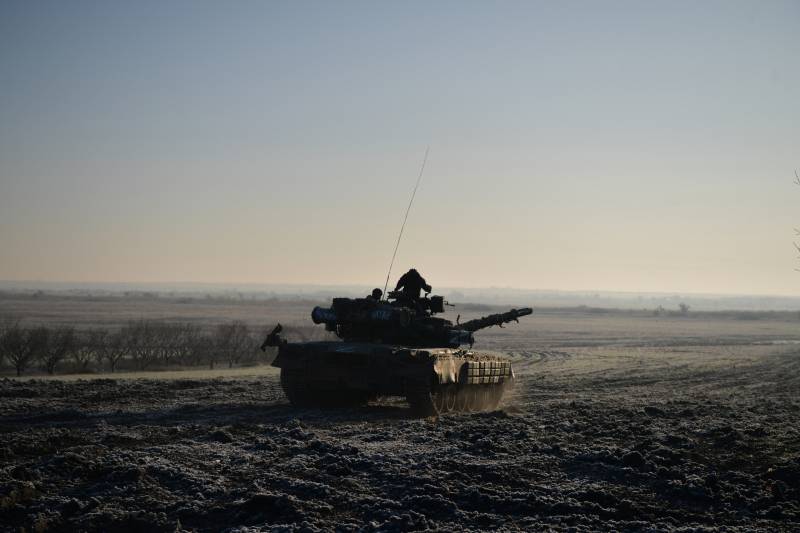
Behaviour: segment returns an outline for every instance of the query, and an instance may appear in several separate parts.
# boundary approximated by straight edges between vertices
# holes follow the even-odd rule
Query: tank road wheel
[[[308,388],[307,383],[301,373],[297,372],[293,372],[281,369],[280,379],[281,385],[289,401],[293,406],[300,407],[311,407],[318,403],[318,399],[314,393]]]
[[[357,390],[348,390],[340,395],[340,401],[339,405],[345,407],[362,407],[367,405],[369,401],[369,393],[364,392]]]
[[[445,399],[446,391],[440,389],[440,390],[435,393],[431,393],[433,404],[436,410],[440,414],[446,412]]]
[[[423,417],[435,416],[439,413],[432,394],[429,385],[422,383],[417,383],[409,382],[406,386],[406,398],[410,406],[412,412],[414,416]]]
[[[310,386],[302,373],[287,371],[281,369],[281,385],[291,404],[296,407],[358,407],[366,405],[369,399],[369,394],[365,392],[351,389],[344,389],[333,391],[319,391]]]
[[[455,410],[456,400],[456,390],[454,385],[446,385],[444,386],[440,386],[433,395],[434,404],[437,410],[441,414],[451,412]]]
[[[473,393],[471,397],[472,403],[472,407],[471,412],[477,413],[485,410],[485,396],[486,388],[483,386],[475,386]]]
[[[455,395],[456,397],[456,403],[455,410],[458,412],[464,413],[469,411],[469,386],[468,386],[458,388]]]
[[[454,384],[445,388],[445,406],[447,412],[452,412],[456,410],[457,399],[457,395],[458,391]]]
[[[465,391],[467,398],[467,408],[468,412],[473,413],[480,412],[482,405],[481,406],[480,387],[473,385],[471,386],[467,386]]]

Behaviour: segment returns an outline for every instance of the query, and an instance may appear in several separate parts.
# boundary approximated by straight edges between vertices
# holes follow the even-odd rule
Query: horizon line
[[[0,291],[3,284],[23,285],[27,284],[74,285],[117,285],[150,286],[171,286],[192,285],[210,287],[226,287],[235,288],[239,286],[246,286],[316,288],[332,289],[338,287],[356,288],[369,287],[369,284],[347,283],[339,283],[259,282],[234,282],[226,281],[222,282],[202,281],[80,281],[58,280],[16,280],[0,279]],[[800,293],[794,294],[727,292],[722,293],[685,291],[626,290],[606,289],[565,289],[531,288],[508,286],[455,286],[441,285],[441,289],[453,291],[464,290],[472,291],[485,290],[510,291],[540,293],[581,293],[640,295],[714,297],[718,298],[723,297],[774,298],[795,299],[800,298]],[[34,286],[27,287],[23,286],[18,289],[37,290]]]

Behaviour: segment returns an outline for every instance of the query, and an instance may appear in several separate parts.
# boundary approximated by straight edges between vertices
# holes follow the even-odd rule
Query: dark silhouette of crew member
[[[378,302],[382,299],[383,291],[379,288],[375,288],[370,295],[366,296],[368,300],[372,300]]]
[[[402,289],[403,298],[416,303],[420,298],[420,291],[424,289],[426,293],[431,292],[432,288],[418,272],[416,269],[412,268],[400,277],[395,288],[395,291],[399,291]]]

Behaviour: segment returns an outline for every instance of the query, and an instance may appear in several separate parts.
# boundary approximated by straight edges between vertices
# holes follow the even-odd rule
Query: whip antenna
[[[388,287],[388,283],[390,278],[392,269],[403,233],[409,214],[413,202],[424,171],[429,151],[429,145],[426,150],[418,177],[412,193],[411,198],[407,207],[404,218],[397,240],[392,257],[387,275],[384,291],[385,295]]]

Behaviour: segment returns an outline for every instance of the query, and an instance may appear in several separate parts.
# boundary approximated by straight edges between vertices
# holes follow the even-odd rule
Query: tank
[[[280,382],[291,404],[300,407],[341,407],[365,405],[372,399],[383,396],[404,396],[416,416],[434,416],[450,412],[473,412],[496,409],[506,389],[513,384],[514,373],[509,361],[497,355],[473,351],[474,333],[482,329],[505,324],[532,313],[532,308],[514,309],[461,323],[435,316],[448,305],[440,295],[408,300],[402,293],[390,292],[386,301],[368,298],[334,298],[329,308],[315,307],[311,314],[313,322],[336,334],[340,341],[289,342],[281,336],[282,327],[279,323],[267,337],[261,347],[277,346],[278,351],[272,365],[281,369]]]

